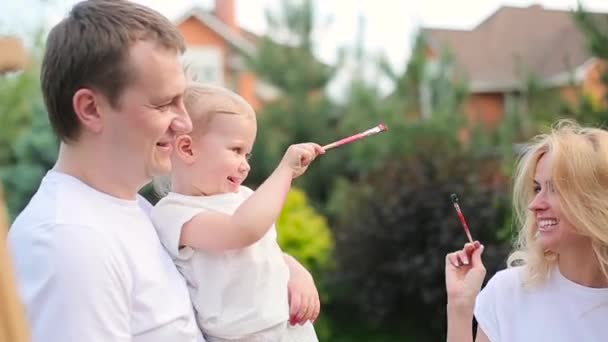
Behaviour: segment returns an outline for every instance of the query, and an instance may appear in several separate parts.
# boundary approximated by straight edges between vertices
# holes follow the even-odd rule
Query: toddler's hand
[[[320,145],[313,143],[303,143],[299,144],[290,145],[279,165],[279,167],[288,167],[292,172],[292,177],[297,178],[305,172],[312,161],[319,155],[325,153],[325,151]]]

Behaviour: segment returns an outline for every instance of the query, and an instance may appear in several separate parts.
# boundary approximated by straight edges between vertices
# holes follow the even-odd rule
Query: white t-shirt
[[[15,265],[19,293],[25,304],[33,341],[58,342],[97,342],[120,341],[163,342],[167,341],[200,342],[204,340],[197,328],[185,283],[160,243],[147,212],[151,205],[141,197],[132,201],[119,199],[93,189],[74,177],[49,170],[38,190],[22,213],[18,216],[8,234],[9,248]]]
[[[192,249],[187,247],[180,248],[179,243],[182,226],[200,212],[210,210],[232,215],[241,204],[253,193],[251,189],[241,186],[238,193],[229,193],[210,196],[188,196],[175,193],[170,193],[153,208],[151,216],[162,242],[173,258],[179,270],[186,279],[199,324],[205,334],[226,339],[237,339],[260,331],[287,321],[289,316],[287,284],[289,277],[289,271],[280,248],[276,241],[276,231],[274,226],[257,242],[245,248],[215,253]]]
[[[492,342],[516,342],[539,341],[564,342],[608,342],[608,288],[600,289],[584,287],[567,279],[559,272],[558,267],[554,267],[547,282],[538,287],[530,289],[522,287],[522,267],[515,267],[498,272],[488,283],[478,296],[475,309],[475,316],[481,328]]]

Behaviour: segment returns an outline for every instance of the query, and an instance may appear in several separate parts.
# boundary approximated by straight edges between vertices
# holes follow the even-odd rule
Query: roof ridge
[[[256,49],[255,45],[242,35],[233,31],[220,19],[212,13],[199,5],[195,5],[183,13],[178,18],[174,20],[174,24],[178,25],[192,17],[200,21],[208,26],[235,47],[240,49],[247,54],[252,54]]]

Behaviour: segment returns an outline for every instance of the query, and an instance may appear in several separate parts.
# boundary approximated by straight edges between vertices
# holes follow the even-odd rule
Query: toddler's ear
[[[188,135],[181,135],[176,138],[175,145],[175,152],[179,158],[183,160],[185,163],[189,164],[194,162],[194,158],[193,143],[192,138]]]

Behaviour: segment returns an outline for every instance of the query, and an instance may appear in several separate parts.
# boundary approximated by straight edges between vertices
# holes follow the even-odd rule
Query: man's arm
[[[38,230],[45,237],[37,241],[33,234],[26,237],[16,234],[9,242],[16,268],[17,280],[22,300],[26,306],[33,341],[47,341],[51,342],[78,341],[98,342],[113,341],[131,341],[130,320],[130,279],[125,265],[121,263],[112,242],[108,240],[107,236],[87,227],[71,226],[55,226]]]
[[[290,309],[290,323],[295,324],[299,323],[302,324],[309,320],[314,322],[317,318],[320,312],[320,304],[319,295],[312,276],[309,271],[305,268],[294,258],[286,253],[282,253],[289,269],[290,275],[288,286]]]

